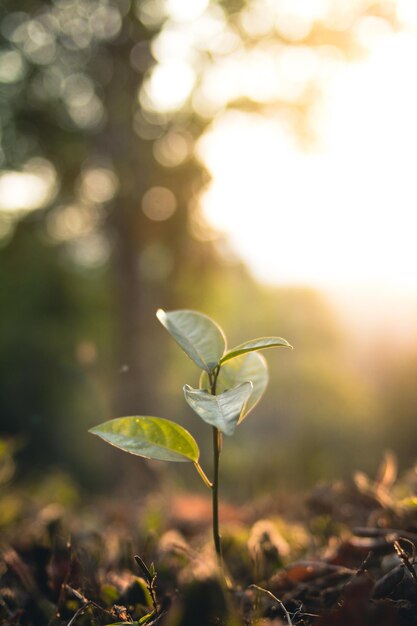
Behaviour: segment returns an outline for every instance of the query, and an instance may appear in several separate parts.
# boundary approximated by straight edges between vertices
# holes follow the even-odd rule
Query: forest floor
[[[152,495],[139,502],[111,498],[96,500],[87,506],[67,505],[45,498],[42,504],[18,491],[5,489],[0,499],[0,624],[14,626],[76,626],[118,624],[143,624],[147,626],[417,626],[417,497],[417,470],[413,469],[397,479],[394,459],[387,455],[375,481],[359,472],[350,481],[319,485],[303,498],[302,506],[282,505],[282,498],[270,498],[246,507],[223,505],[221,512],[222,541],[226,575],[225,581],[215,562],[210,533],[210,501],[194,494]]]

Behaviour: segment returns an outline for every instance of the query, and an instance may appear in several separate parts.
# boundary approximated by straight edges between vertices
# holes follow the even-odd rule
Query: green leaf
[[[112,445],[129,453],[151,459],[179,462],[198,461],[199,457],[199,449],[197,443],[189,432],[179,425],[171,421],[162,418],[146,416],[133,416],[131,417],[123,417],[110,420],[89,430],[89,432],[98,436]]]
[[[239,356],[221,366],[220,372],[217,381],[216,389],[218,393],[231,389],[246,381],[251,381],[253,385],[253,391],[246,404],[238,422],[238,425],[256,405],[262,396],[268,383],[268,370],[266,362],[262,355],[255,352],[250,352]],[[200,387],[208,389],[209,385],[207,374],[203,372],[200,378]]]
[[[168,312],[159,309],[156,314],[158,319],[189,357],[202,369],[211,373],[218,364],[226,348],[226,341],[225,336],[222,330],[212,319],[205,315],[195,311],[185,310],[180,310]]]
[[[228,351],[221,359],[220,363],[222,364],[242,354],[274,347],[293,347],[285,339],[278,337],[262,337],[264,338],[259,338],[245,342]]]
[[[246,403],[251,395],[253,387],[251,382],[245,381],[237,386],[218,395],[212,395],[207,390],[201,389],[194,389],[187,385],[184,386],[184,391],[185,399],[194,411],[207,423],[217,428],[226,435],[232,436]]]

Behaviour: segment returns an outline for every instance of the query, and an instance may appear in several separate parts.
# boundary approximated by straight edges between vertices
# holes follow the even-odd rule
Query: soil
[[[152,495],[138,503],[110,498],[65,506],[56,502],[40,504],[22,492],[5,495],[0,502],[3,524],[0,547],[0,624],[12,626],[76,626],[118,624],[140,624],[164,626],[314,626],[417,626],[417,500],[414,495],[417,479],[415,468],[397,480],[394,459],[386,458],[375,481],[360,473],[350,481],[319,485],[303,499],[303,506],[290,509],[272,498],[249,507],[223,506],[221,513],[225,576],[220,572],[213,554],[210,533],[210,502],[196,495]],[[12,517],[10,512],[13,505],[18,512]]]

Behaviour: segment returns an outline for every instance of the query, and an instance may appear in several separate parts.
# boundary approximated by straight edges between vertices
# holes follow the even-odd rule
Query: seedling
[[[267,348],[278,347],[292,347],[286,340],[279,337],[263,337],[245,342],[230,350],[226,349],[226,337],[221,328],[209,317],[196,311],[182,310],[167,312],[160,309],[157,313],[157,318],[184,351],[202,371],[198,389],[185,385],[183,389],[186,401],[200,418],[212,427],[213,453],[213,474],[211,482],[199,462],[200,453],[198,444],[189,432],[173,421],[154,416],[132,416],[113,419],[89,430],[120,450],[146,458],[177,462],[192,462],[204,483],[212,492],[212,525],[214,544],[219,563],[222,567],[222,552],[219,528],[218,501],[219,485],[219,467],[223,435],[232,436],[238,426],[259,401],[265,390],[268,382],[268,373],[266,361],[258,352]]]

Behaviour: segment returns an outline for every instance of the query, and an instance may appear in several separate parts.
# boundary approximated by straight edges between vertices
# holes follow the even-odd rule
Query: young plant
[[[219,487],[219,467],[223,435],[232,436],[236,428],[256,405],[265,391],[268,381],[268,372],[265,359],[258,352],[267,348],[292,346],[285,340],[279,337],[263,337],[248,341],[227,351],[225,333],[210,317],[195,311],[181,310],[166,312],[160,309],[157,313],[157,318],[184,351],[201,370],[198,390],[186,384],[183,389],[186,401],[200,418],[211,426],[213,446],[213,472],[211,482],[199,463],[200,452],[196,441],[189,432],[175,422],[158,417],[148,416],[123,417],[110,420],[93,428],[89,431],[121,450],[146,458],[177,462],[192,462],[206,486],[212,491],[212,526],[214,543],[218,561],[222,566],[222,552],[219,528],[218,501]]]

